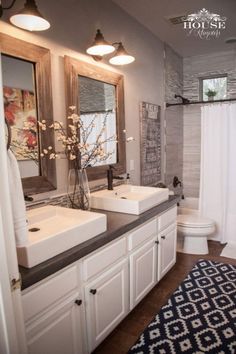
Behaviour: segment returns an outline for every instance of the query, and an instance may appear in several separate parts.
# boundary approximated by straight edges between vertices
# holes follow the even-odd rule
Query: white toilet
[[[207,237],[213,233],[215,229],[215,224],[213,220],[201,216],[196,214],[179,214],[177,217],[177,228],[178,232],[183,238],[183,245],[182,252],[190,254],[208,254],[208,248]]]

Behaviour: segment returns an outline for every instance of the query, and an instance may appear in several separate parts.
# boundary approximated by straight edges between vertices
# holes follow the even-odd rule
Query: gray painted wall
[[[2,68],[3,84],[4,86],[8,86],[14,88],[19,88],[23,90],[35,91],[34,82],[34,68],[33,64],[25,61],[4,55],[2,55]]]
[[[63,58],[65,54],[119,73],[124,74],[125,108],[125,113],[127,136],[133,136],[135,141],[127,145],[127,170],[131,175],[131,183],[140,184],[140,139],[139,104],[143,101],[158,104],[163,107],[164,101],[164,72],[163,43],[147,29],[110,0],[80,0],[74,1],[58,0],[55,7],[55,1],[41,0],[38,5],[40,10],[51,23],[51,28],[46,32],[32,33],[18,29],[8,23],[9,16],[22,8],[25,0],[18,0],[13,9],[6,12],[0,21],[1,31],[7,34],[50,49],[52,61],[52,80],[54,116],[56,120],[66,122],[65,92],[64,79],[64,65]],[[108,42],[122,41],[126,49],[136,57],[136,61],[128,66],[116,67],[108,64],[108,58],[101,62],[96,62],[86,54],[86,50],[93,40],[97,27],[101,29]],[[59,194],[65,192],[67,183],[67,162],[64,158],[57,161],[57,172],[58,190],[49,195]],[[130,171],[131,161],[134,161],[134,170]]]

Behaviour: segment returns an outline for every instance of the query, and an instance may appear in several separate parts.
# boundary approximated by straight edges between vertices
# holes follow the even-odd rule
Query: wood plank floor
[[[125,354],[128,350],[135,342],[139,336],[152,319],[183,280],[190,271],[195,263],[200,259],[206,259],[229,263],[236,265],[236,260],[222,257],[219,256],[224,246],[219,243],[220,242],[209,241],[209,254],[205,256],[193,255],[188,255],[180,253],[177,253],[177,261],[175,265],[168,273],[138,305],[100,345],[94,352],[94,354]]]

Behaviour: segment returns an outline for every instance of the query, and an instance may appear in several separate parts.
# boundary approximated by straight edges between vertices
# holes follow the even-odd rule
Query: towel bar
[[[6,118],[5,119],[5,123],[7,127],[8,134],[7,147],[7,151],[10,147],[11,141],[11,128]]]

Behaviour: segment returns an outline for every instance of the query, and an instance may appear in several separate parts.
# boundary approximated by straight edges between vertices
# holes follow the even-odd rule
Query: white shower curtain
[[[218,104],[214,104],[206,105],[201,108],[201,166],[200,189],[200,199],[199,206],[201,214],[213,219],[216,223],[216,233],[212,238],[223,243],[227,242],[236,244],[236,103],[228,103]]]

